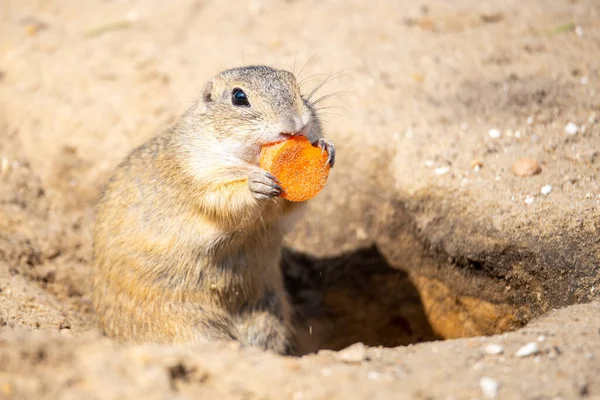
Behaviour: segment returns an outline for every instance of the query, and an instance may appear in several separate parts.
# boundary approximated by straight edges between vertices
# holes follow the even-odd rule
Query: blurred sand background
[[[600,396],[600,307],[600,210],[600,2],[593,0],[474,1],[308,0],[198,1],[2,0],[0,10],[0,398],[294,399],[491,398],[571,399]],[[227,67],[266,64],[299,72],[306,92],[330,76],[320,93],[326,96],[325,133],[337,145],[338,162],[324,191],[311,202],[310,210],[287,240],[284,266],[288,287],[298,313],[297,328],[309,356],[284,358],[234,346],[192,346],[180,348],[123,345],[101,337],[94,327],[89,301],[93,204],[115,165],[137,145],[170,126],[196,97],[205,80]],[[513,166],[523,157],[542,171],[532,176]],[[519,357],[517,351],[530,342],[530,353]],[[335,352],[356,342],[365,342],[346,351]],[[498,344],[503,352],[489,350],[488,344]]]

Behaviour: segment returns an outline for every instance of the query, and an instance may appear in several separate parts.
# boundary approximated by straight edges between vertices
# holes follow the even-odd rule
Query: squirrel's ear
[[[204,86],[202,90],[202,95],[201,97],[203,102],[208,103],[213,101],[213,95],[212,91],[213,89],[213,85],[212,81],[208,81]]]

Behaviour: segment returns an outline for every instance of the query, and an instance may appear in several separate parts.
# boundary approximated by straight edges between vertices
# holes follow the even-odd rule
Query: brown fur
[[[94,305],[100,323],[107,335],[132,342],[187,343],[216,340],[234,340],[283,353],[291,350],[290,309],[279,265],[282,237],[281,216],[300,206],[276,196],[257,195],[253,190],[264,187],[248,181],[251,176],[264,177],[265,172],[257,166],[260,146],[281,137],[281,132],[304,132],[313,142],[321,137],[320,125],[309,103],[301,97],[295,78],[291,73],[264,67],[244,67],[223,72],[207,83],[199,101],[190,108],[174,129],[152,139],[132,152],[118,168],[108,184],[98,207],[94,238],[95,273],[94,280]],[[230,92],[236,86],[247,92],[251,107],[243,108],[232,106]]]

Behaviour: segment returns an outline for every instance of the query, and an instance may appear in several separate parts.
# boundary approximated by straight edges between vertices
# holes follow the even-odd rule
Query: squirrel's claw
[[[330,167],[333,167],[335,162],[335,147],[332,142],[326,139],[322,138],[318,140],[318,147],[322,149],[322,151],[326,151],[328,153],[328,157],[327,162],[329,163]]]
[[[278,179],[271,174],[263,170],[256,170],[251,172],[248,181],[248,187],[256,199],[267,199],[281,195],[284,192]]]

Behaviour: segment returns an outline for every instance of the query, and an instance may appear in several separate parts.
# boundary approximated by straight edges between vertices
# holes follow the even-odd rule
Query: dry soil
[[[600,4],[597,0],[455,1],[330,0],[148,1],[120,0],[1,0],[0,5],[0,399],[351,399],[600,398],[600,96]],[[197,95],[205,80],[226,67],[261,63],[296,71],[307,94],[324,80],[328,81],[316,95],[332,95],[321,103],[326,135],[337,145],[338,162],[324,191],[311,202],[309,211],[286,240],[283,267],[296,312],[296,328],[302,340],[301,357],[284,357],[227,344],[182,347],[134,346],[105,339],[95,328],[89,298],[94,202],[114,167],[134,147],[173,124]],[[524,178],[513,173],[513,164],[524,157],[532,159],[542,171]]]

